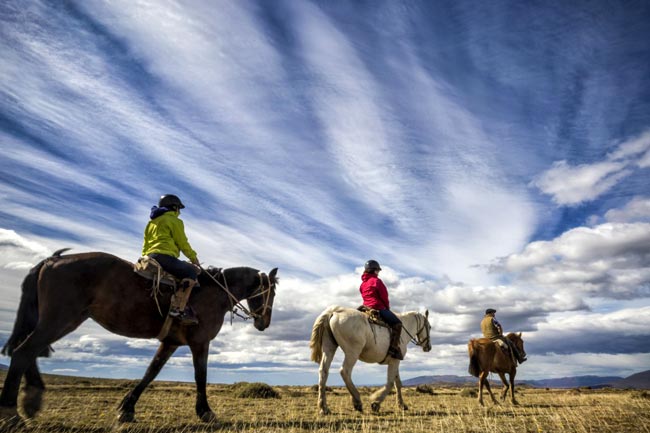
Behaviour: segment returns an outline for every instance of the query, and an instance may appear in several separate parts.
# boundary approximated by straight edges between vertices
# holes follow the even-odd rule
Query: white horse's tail
[[[317,318],[313,326],[310,340],[311,360],[317,363],[320,363],[323,354],[322,347],[323,337],[324,333],[331,333],[329,322],[335,309],[336,308],[328,308]]]

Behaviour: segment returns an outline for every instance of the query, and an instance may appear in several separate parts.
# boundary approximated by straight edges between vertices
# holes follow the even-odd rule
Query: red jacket
[[[381,279],[379,279],[377,275],[369,273],[365,273],[361,276],[362,282],[359,290],[363,299],[363,304],[367,307],[374,309],[381,310],[389,309],[390,308],[387,289]]]

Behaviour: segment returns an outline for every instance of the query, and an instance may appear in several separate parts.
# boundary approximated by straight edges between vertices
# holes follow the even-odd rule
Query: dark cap
[[[488,314],[492,314],[496,313],[496,310],[491,308],[490,308],[485,311],[486,316]]]
[[[381,270],[381,268],[379,264],[376,260],[371,259],[366,262],[364,266],[364,272],[369,273],[369,272],[373,272],[376,270]]]

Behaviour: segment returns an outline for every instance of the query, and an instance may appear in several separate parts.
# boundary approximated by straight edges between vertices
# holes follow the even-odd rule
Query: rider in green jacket
[[[183,221],[179,218],[180,210],[185,207],[177,196],[169,194],[161,196],[158,206],[152,207],[149,221],[145,229],[142,255],[151,257],[159,263],[163,269],[181,280],[179,289],[173,297],[169,315],[173,317],[179,317],[184,324],[192,325],[197,324],[198,320],[188,302],[193,287],[199,287],[197,278],[199,262],[197,254],[190,245],[185,234]],[[190,260],[192,264],[178,259],[181,251]]]

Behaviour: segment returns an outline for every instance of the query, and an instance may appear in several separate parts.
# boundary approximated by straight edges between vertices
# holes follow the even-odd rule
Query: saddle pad
[[[160,264],[154,259],[147,256],[139,258],[134,265],[134,272],[150,280],[156,281],[160,274],[160,283],[173,286],[176,286],[176,278],[171,274],[163,270]]]

